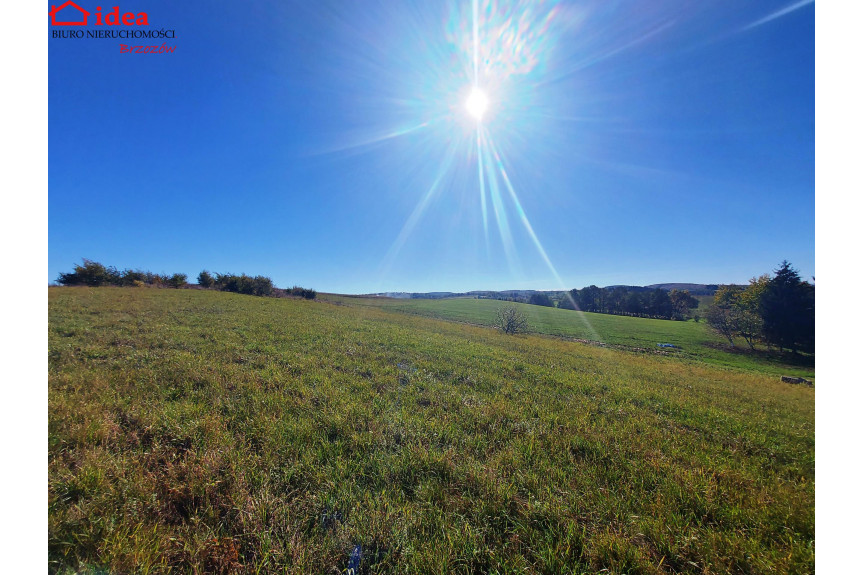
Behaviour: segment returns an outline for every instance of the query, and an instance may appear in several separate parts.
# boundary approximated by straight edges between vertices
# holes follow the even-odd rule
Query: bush
[[[306,299],[316,299],[316,290],[312,289],[303,288],[298,286],[293,286],[289,292],[293,296],[298,297],[302,297]]]
[[[202,270],[198,276],[197,281],[198,285],[204,288],[213,288],[215,281],[213,277],[207,270]]]
[[[245,274],[238,275],[228,274],[217,274],[214,283],[215,287],[222,291],[251,295],[266,296],[273,295],[274,287],[272,280],[268,277],[260,276],[251,277]]]
[[[268,277],[262,276],[255,276],[252,280],[252,285],[253,295],[266,296],[272,295],[274,288],[272,280]]]
[[[82,265],[76,265],[72,273],[60,273],[57,282],[66,286],[76,285],[99,286],[106,285],[139,287],[147,285],[159,287],[184,288],[187,284],[188,275],[181,273],[175,273],[171,275],[162,275],[147,271],[127,269],[119,273],[116,268],[106,267],[100,263],[84,259]],[[264,276],[255,276],[228,274],[215,274],[215,278],[208,270],[202,270],[197,278],[198,285],[204,288],[214,288],[225,291],[249,295],[266,296],[276,295],[277,291],[271,278]],[[315,290],[295,287],[287,293],[313,300],[316,296]],[[284,293],[281,289],[277,293]]]
[[[524,333],[528,331],[529,327],[526,315],[514,306],[506,306],[497,309],[497,327],[507,334],[511,334]]]
[[[187,275],[182,273],[175,273],[167,279],[166,283],[170,287],[177,289],[186,286]]]
[[[59,284],[68,286],[73,285],[84,285],[95,287],[106,285],[120,285],[121,276],[114,267],[107,268],[100,263],[85,259],[82,259],[82,265],[75,265],[73,273],[60,273],[57,281]]]
[[[84,285],[93,287],[104,286],[136,286],[147,285],[160,286],[165,285],[176,288],[183,287],[186,283],[187,275],[178,273],[171,276],[155,274],[149,271],[133,270],[127,269],[120,273],[115,267],[106,267],[100,263],[89,260],[83,258],[82,265],[76,265],[72,273],[60,273],[57,282],[63,286]]]
[[[140,283],[141,284],[147,283],[147,276],[145,272],[138,270],[131,270],[127,269],[122,272],[121,279],[122,286],[136,286]]]

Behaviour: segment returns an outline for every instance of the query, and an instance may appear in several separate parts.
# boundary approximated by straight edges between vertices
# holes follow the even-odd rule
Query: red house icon
[[[58,7],[52,6],[50,13],[52,25],[63,25],[82,26],[86,26],[90,13],[85,10],[76,4],[71,0],[69,0]],[[57,21],[56,17],[58,13],[69,6],[71,6],[78,10],[83,16],[83,21]],[[71,16],[71,10],[69,12]]]

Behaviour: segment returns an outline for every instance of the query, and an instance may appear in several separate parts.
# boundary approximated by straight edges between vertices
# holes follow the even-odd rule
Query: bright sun
[[[465,103],[466,108],[468,113],[478,121],[481,121],[483,115],[487,110],[489,101],[485,93],[481,89],[474,87]]]

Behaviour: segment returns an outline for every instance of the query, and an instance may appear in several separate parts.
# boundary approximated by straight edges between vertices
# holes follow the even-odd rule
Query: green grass
[[[339,573],[345,569],[355,545],[363,546],[363,573],[812,573],[814,569],[814,390],[780,383],[774,377],[540,336],[505,336],[491,329],[373,308],[190,290],[57,288],[49,290],[49,571],[133,573]]]
[[[769,352],[761,348],[752,353],[741,338],[732,348],[725,339],[712,332],[706,322],[662,320],[582,312],[524,304],[510,304],[496,300],[465,298],[439,299],[401,299],[345,296],[322,294],[323,299],[344,305],[359,307],[375,307],[406,313],[485,326],[496,326],[496,310],[503,305],[515,305],[526,314],[533,332],[552,336],[586,340],[633,351],[671,355],[686,360],[773,374],[799,376],[812,380],[814,376],[814,359],[810,356],[793,356],[788,353]],[[657,343],[670,343],[678,347],[674,350],[658,347]]]

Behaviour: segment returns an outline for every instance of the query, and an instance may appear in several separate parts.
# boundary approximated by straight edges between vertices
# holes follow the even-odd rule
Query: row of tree
[[[799,273],[787,261],[783,261],[772,278],[766,274],[750,280],[749,286],[723,285],[715,292],[713,304],[706,315],[709,325],[734,345],[734,338],[742,338],[752,350],[757,342],[796,352],[800,351],[815,353],[815,286],[800,279]]]
[[[698,307],[698,300],[687,291],[674,289],[667,291],[659,288],[652,290],[635,290],[622,286],[610,288],[602,288],[592,285],[579,290],[573,288],[559,303],[559,307],[565,309],[576,309],[589,312],[680,320],[684,320],[692,316],[692,310]]]
[[[238,275],[232,274],[222,274],[216,273],[214,277],[209,271],[205,270],[198,275],[197,281],[198,285],[204,288],[243,294],[261,296],[268,296],[273,295],[275,289],[271,278],[264,276],[249,276],[245,274]]]
[[[197,281],[199,286],[203,288],[251,295],[268,296],[283,296],[288,295],[310,299],[315,299],[317,294],[316,290],[295,286],[289,289],[280,289],[275,287],[270,277],[227,274],[212,274],[204,269],[198,276]]]
[[[157,287],[182,288],[187,286],[187,275],[180,273],[162,275],[147,271],[126,269],[121,271],[112,266],[107,266],[91,260],[83,259],[82,264],[75,266],[71,273],[60,273],[57,281],[60,285],[69,286],[81,285],[95,287],[103,286],[136,287],[152,286]],[[249,276],[245,274],[212,274],[205,269],[198,275],[197,282],[201,288],[212,289],[249,295],[282,297],[287,295],[309,299],[315,299],[317,294],[315,290],[295,286],[289,289],[280,289],[275,287],[271,278],[264,276]]]
[[[158,274],[148,271],[126,269],[121,271],[112,266],[105,266],[99,262],[83,259],[82,264],[74,266],[73,272],[67,273],[60,273],[57,282],[63,286],[82,285],[94,287],[105,286],[118,286],[122,287],[147,286],[178,288],[186,285],[187,275],[180,273],[169,275]]]
[[[280,289],[275,287],[270,277],[262,276],[249,276],[245,274],[238,275],[232,274],[211,274],[208,270],[204,270],[198,275],[197,282],[200,287],[207,289],[212,289],[250,295],[267,296],[284,296],[288,295],[308,299],[315,299],[317,294],[316,290],[295,286],[289,289]]]

